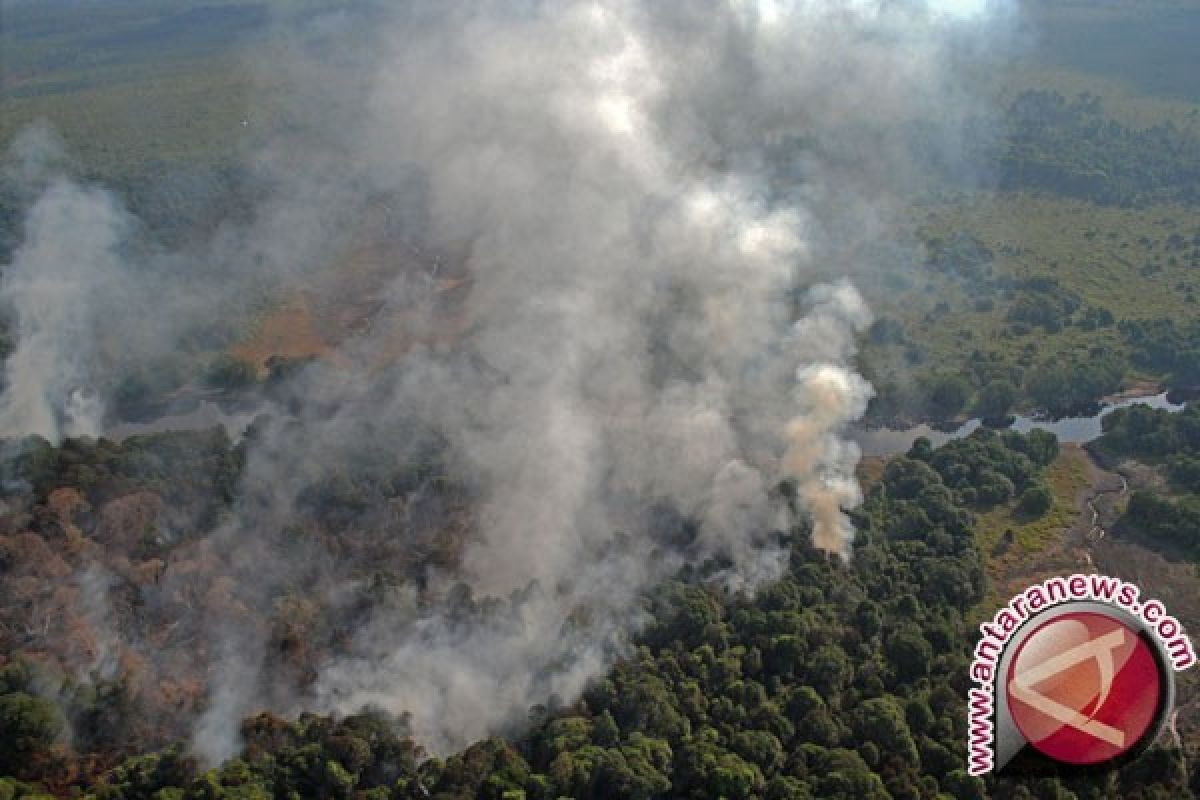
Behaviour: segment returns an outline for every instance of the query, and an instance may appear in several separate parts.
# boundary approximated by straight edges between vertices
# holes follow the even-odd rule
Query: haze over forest
[[[1010,0],[397,3],[215,0],[8,1],[0,9],[0,770],[0,798],[695,798],[1188,797],[1200,784],[1194,678],[1183,672],[1170,728],[1140,757],[1088,774],[967,776],[966,687],[977,625],[1018,589],[1051,575],[1093,570],[1141,582],[1189,628],[1200,619],[1200,415],[1191,399],[1200,385],[1200,51],[1200,4]],[[1046,426],[1132,397],[1151,401],[1106,413],[1092,442],[1008,429],[1017,413]],[[904,443],[865,458],[858,442],[882,428]],[[935,447],[916,433],[960,429],[973,432]]]

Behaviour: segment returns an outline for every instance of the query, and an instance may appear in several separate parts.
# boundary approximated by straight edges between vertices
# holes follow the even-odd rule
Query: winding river
[[[120,440],[132,435],[160,432],[168,430],[196,430],[222,424],[233,439],[237,440],[257,414],[266,408],[229,412],[210,400],[204,400],[185,412],[165,415],[144,423],[122,422],[112,427],[103,434],[111,439]],[[1094,415],[1049,419],[1020,415],[1016,416],[1008,428],[1026,433],[1034,429],[1046,430],[1056,434],[1061,442],[1086,443],[1102,435],[1102,419],[1115,409],[1141,404],[1174,412],[1182,410],[1186,403],[1172,403],[1164,393],[1131,397],[1104,406]],[[906,452],[918,437],[927,437],[935,447],[954,439],[965,437],[982,425],[981,419],[973,418],[951,431],[940,430],[924,424],[904,429],[874,428],[852,428],[848,436],[860,445],[863,456],[888,456]]]
[[[1061,442],[1086,443],[1102,435],[1102,419],[1116,409],[1141,404],[1174,412],[1182,410],[1186,403],[1172,403],[1164,393],[1124,398],[1117,402],[1105,405],[1094,415],[1052,419],[1017,415],[1009,428],[1025,433],[1038,428],[1055,433]],[[852,429],[849,436],[860,445],[864,456],[887,456],[906,452],[917,438],[924,436],[936,447],[948,441],[966,436],[981,426],[983,421],[974,417],[953,431],[942,431],[924,424],[904,429]]]

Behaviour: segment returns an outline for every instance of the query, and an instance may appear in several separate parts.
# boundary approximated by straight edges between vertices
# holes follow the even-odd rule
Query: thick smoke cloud
[[[643,592],[687,565],[710,565],[714,581],[749,590],[780,574],[787,554],[776,533],[793,525],[793,501],[810,521],[816,545],[849,558],[859,450],[841,434],[865,409],[872,388],[853,370],[854,340],[872,318],[843,266],[918,184],[921,152],[953,142],[969,97],[950,69],[963,22],[901,3],[670,3],[608,2],[420,4],[373,15],[368,28],[336,14],[288,42],[297,101],[288,132],[264,142],[256,161],[272,190],[251,224],[219,231],[203,252],[145,257],[159,283],[180,263],[213,263],[200,276],[228,278],[223,291],[199,290],[151,321],[164,343],[250,286],[337,286],[321,269],[354,236],[381,235],[380,215],[395,217],[429,263],[384,263],[380,305],[368,326],[295,380],[295,403],[254,432],[236,514],[201,545],[228,577],[201,625],[211,639],[209,704],[194,730],[193,747],[212,761],[235,752],[237,719],[261,706],[348,712],[370,705],[410,714],[414,735],[436,751],[450,749],[522,719],[530,706],[553,696],[571,699],[619,653],[639,624]],[[360,579],[334,573],[321,546],[287,532],[307,488],[376,447],[414,459],[433,438],[445,468],[470,496],[470,520],[458,563],[398,589],[357,619],[357,630],[304,693],[283,691],[260,646],[267,633],[213,608],[275,608],[288,593],[305,586],[328,608],[352,607]],[[49,438],[99,430],[70,409],[101,392],[76,364],[101,364],[91,340],[121,324],[94,312],[108,280],[132,283],[121,252],[123,213],[100,191],[56,181],[37,200],[1,291],[16,313],[19,343],[7,366],[1,433],[37,432]],[[412,493],[379,531],[416,548],[410,520],[422,499]],[[162,592],[185,591],[168,563]],[[456,280],[453,312],[436,281]]]

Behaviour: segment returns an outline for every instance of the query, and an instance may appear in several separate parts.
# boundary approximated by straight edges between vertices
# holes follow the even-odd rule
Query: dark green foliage
[[[97,800],[130,800],[150,796],[162,786],[183,786],[191,782],[196,770],[195,763],[183,754],[181,747],[175,746],[157,753],[129,758],[109,772],[95,790]]]
[[[1193,403],[1180,412],[1173,413],[1164,409],[1155,409],[1143,404],[1115,409],[1102,420],[1104,435],[1093,445],[1102,451],[1116,455],[1137,457],[1148,461],[1169,456],[1179,459],[1200,456],[1200,407]]]
[[[1049,488],[1043,485],[1037,485],[1029,487],[1020,495],[1017,506],[1018,512],[1029,517],[1040,517],[1053,507],[1054,497]]]
[[[973,235],[960,231],[946,239],[934,238],[926,242],[927,254],[927,264],[934,270],[956,274],[965,277],[977,278],[990,273],[994,254],[986,245]]]
[[[1168,457],[1166,461],[1168,476],[1172,485],[1182,491],[1193,493],[1200,493],[1200,457],[1193,455],[1177,455]]]
[[[1041,466],[1058,448],[1053,436],[984,430],[936,450],[919,441],[906,457],[894,458],[858,513],[859,536],[848,563],[813,549],[803,527],[790,532],[792,547],[786,574],[753,596],[679,579],[659,587],[644,601],[651,620],[630,651],[572,705],[554,703],[531,710],[531,726],[516,738],[488,738],[444,759],[427,758],[409,737],[405,719],[374,712],[341,719],[304,714],[292,722],[264,713],[242,723],[243,753],[219,768],[201,772],[179,747],[128,759],[106,773],[85,797],[126,800],[346,798],[356,800],[517,800],[652,798],[877,798],[983,797],[983,783],[964,774],[965,679],[972,638],[964,613],[985,596],[983,565],[972,536],[969,503],[981,503],[990,482],[1027,489],[1039,486]],[[26,666],[0,668],[0,688],[22,693],[32,679]],[[53,728],[33,725],[32,747],[45,749]],[[1000,783],[998,797],[1017,796]]]
[[[998,157],[1002,185],[1007,188],[1045,190],[1102,203],[1131,206],[1167,201],[1200,203],[1200,142],[1194,129],[1177,126],[1171,121],[1143,129],[1130,128],[1105,115],[1099,97],[1085,93],[1070,99],[1055,91],[1028,90],[1019,95],[1008,109],[1007,117],[1010,133]]]
[[[1018,389],[1010,382],[1003,379],[997,379],[989,382],[981,389],[976,400],[976,411],[982,418],[991,420],[1002,419],[1009,413],[1018,396]]]
[[[1133,363],[1144,368],[1168,374],[1168,384],[1173,387],[1188,389],[1200,386],[1200,319],[1194,319],[1184,322],[1163,318],[1146,320],[1123,320],[1118,327],[1131,348]]]
[[[1025,454],[1036,464],[1040,466],[1049,466],[1059,455],[1059,446],[1057,436],[1050,432],[1040,429],[1035,429],[1024,435],[1014,431],[1006,431],[1001,434],[1005,446],[1014,451]]]
[[[1173,501],[1160,497],[1149,491],[1135,491],[1131,496],[1122,521],[1138,530],[1182,549],[1196,558],[1200,558],[1200,496],[1190,495],[1177,501]]]
[[[1037,326],[1041,327],[1048,333],[1055,333],[1071,323],[1071,316],[1079,306],[1081,301],[1077,294],[1060,286],[1056,279],[1046,278],[1034,278],[1017,283],[1019,290],[1007,314],[1007,319],[1012,322],[1023,323],[1028,327]]]
[[[1052,460],[1057,451],[1057,439],[1051,434],[1041,432],[1026,437],[1010,430],[1000,434],[988,428],[981,428],[966,437],[952,441],[925,457],[945,486],[955,490],[964,503],[988,507],[1004,501],[1027,488],[1036,476],[1041,465]],[[919,452],[915,443],[909,456],[916,456]]]
[[[209,493],[227,497],[231,495],[241,466],[241,458],[223,427],[217,426],[209,430],[183,431],[133,436],[119,443],[104,439],[66,439],[57,450],[35,436],[7,444],[7,456],[0,465],[9,480],[26,481],[39,498],[58,486],[68,486],[93,494],[98,501],[142,488],[159,491],[174,500],[182,500],[190,494]]]
[[[1047,361],[1032,369],[1026,379],[1025,391],[1040,409],[1055,415],[1064,415],[1093,405],[1101,398],[1118,390],[1125,372],[1125,367],[1121,359],[1113,353],[1103,350],[1093,350],[1085,355],[1081,354],[1069,362]]]
[[[133,436],[119,443],[104,439],[66,439],[57,449],[37,437],[6,441],[0,451],[0,475],[10,492],[27,490],[40,502],[55,488],[68,487],[80,490],[94,509],[115,498],[137,491],[151,491],[163,499],[165,522],[175,529],[200,532],[211,528],[234,497],[243,465],[243,450],[233,446],[223,427],[218,426],[208,430],[182,431]]]
[[[142,366],[125,374],[117,381],[112,393],[114,411],[119,418],[130,420],[147,420],[161,413],[165,408],[167,396],[183,387],[189,377],[185,372],[179,359],[171,358]]]
[[[1079,318],[1076,322],[1079,328],[1086,331],[1091,331],[1100,328],[1112,326],[1115,321],[1114,315],[1107,309],[1088,306],[1081,313]]]
[[[880,317],[871,326],[868,332],[869,337],[873,343],[883,345],[904,344],[907,339],[902,323],[894,318],[886,317]]]
[[[918,459],[902,459],[889,475],[892,499],[876,493],[868,500],[862,536],[849,565],[813,549],[802,530],[795,531],[790,567],[782,579],[751,597],[710,586],[676,581],[659,588],[646,602],[654,617],[635,650],[588,690],[580,703],[554,711],[540,710],[533,728],[519,740],[488,739],[444,760],[426,759],[404,736],[402,721],[371,714],[338,721],[306,714],[291,723],[265,714],[245,721],[242,757],[202,775],[173,751],[129,760],[108,774],[96,794],[110,798],[150,796],[151,787],[177,787],[181,798],[383,797],[396,798],[604,798],[917,797],[921,792],[923,752],[940,775],[962,753],[963,741],[954,728],[936,729],[925,679],[945,685],[964,668],[968,640],[960,609],[982,597],[982,567],[969,535],[969,515],[932,466]],[[949,541],[934,546],[891,538],[890,523],[902,503],[922,512],[932,526],[915,536]],[[952,693],[937,714],[963,714],[963,697]]]
[[[44,699],[21,691],[0,695],[0,743],[0,772],[11,775],[22,775],[27,773],[30,759],[46,750],[54,743],[62,729],[62,720],[54,706]]]
[[[31,688],[33,680],[32,672],[28,664],[21,660],[13,660],[0,669],[0,695],[26,691]]]
[[[927,390],[927,401],[930,411],[938,418],[951,418],[958,414],[965,406],[970,396],[970,386],[963,378],[952,374],[939,374],[932,379]]]

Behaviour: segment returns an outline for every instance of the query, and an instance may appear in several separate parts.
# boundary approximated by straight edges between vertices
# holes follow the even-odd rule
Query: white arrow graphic
[[[1100,670],[1101,691],[1092,716],[1102,708],[1111,690],[1115,674],[1113,652],[1125,644],[1126,630],[1117,629],[1099,638],[1083,643],[1014,676],[1008,687],[1010,693],[1022,702],[1060,722],[1119,748],[1124,746],[1125,736],[1124,732],[1086,716],[1034,690],[1035,685],[1084,661],[1094,658]]]

